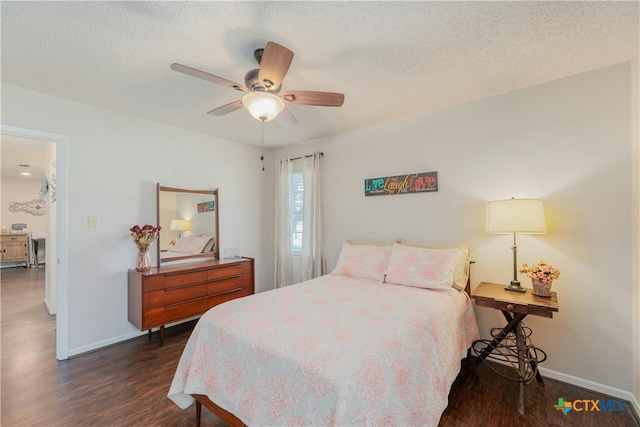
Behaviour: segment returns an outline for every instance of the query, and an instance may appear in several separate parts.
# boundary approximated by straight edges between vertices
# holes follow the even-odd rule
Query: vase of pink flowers
[[[533,290],[533,294],[537,296],[547,297],[551,297],[551,286],[554,280],[558,278],[560,274],[560,271],[552,265],[548,264],[543,261],[541,261],[536,264],[530,265],[530,266],[525,262],[520,269],[520,273],[524,273],[532,279]]]
[[[142,272],[150,270],[152,265],[151,262],[151,258],[149,252],[149,248],[158,237],[161,227],[156,227],[147,224],[141,227],[136,225],[130,228],[130,234],[133,241],[136,245],[138,249],[138,252],[136,260],[136,271]]]

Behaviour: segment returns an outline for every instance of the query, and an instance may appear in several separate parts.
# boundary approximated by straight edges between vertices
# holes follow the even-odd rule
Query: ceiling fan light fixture
[[[242,99],[242,104],[250,113],[253,117],[261,121],[269,121],[274,119],[285,107],[284,101],[278,96],[269,92],[247,92]]]

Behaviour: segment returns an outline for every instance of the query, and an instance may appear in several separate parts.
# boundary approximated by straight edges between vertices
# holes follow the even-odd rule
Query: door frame
[[[68,359],[68,252],[68,137],[64,135],[8,125],[0,124],[0,133],[13,136],[46,141],[55,143],[56,159],[56,243],[57,264],[56,269],[56,343],[56,359],[61,360]]]

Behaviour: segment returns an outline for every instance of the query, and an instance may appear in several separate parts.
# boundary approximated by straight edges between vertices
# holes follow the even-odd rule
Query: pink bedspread
[[[472,341],[478,338],[478,328],[470,299],[465,293],[454,290],[443,292],[329,275],[308,282],[231,301],[213,308],[200,319],[187,344],[176,371],[168,396],[183,409],[194,403],[189,394],[204,394],[221,407],[231,412],[249,426],[286,425],[403,425],[436,426],[447,404],[449,390],[460,369],[460,363]]]

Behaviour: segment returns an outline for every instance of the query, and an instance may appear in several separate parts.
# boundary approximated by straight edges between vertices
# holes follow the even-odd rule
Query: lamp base
[[[522,287],[519,281],[511,281],[511,284],[503,289],[510,291],[519,292],[523,293],[526,292],[526,288]]]

